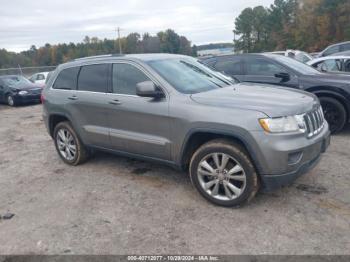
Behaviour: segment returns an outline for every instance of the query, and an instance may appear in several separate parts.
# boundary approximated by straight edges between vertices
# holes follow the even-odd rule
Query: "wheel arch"
[[[57,125],[58,124],[62,122],[67,121],[71,123],[70,119],[65,115],[63,114],[54,113],[56,114],[51,114],[48,119],[49,131],[50,136],[53,137],[54,135],[54,130]]]
[[[349,122],[350,118],[350,102],[349,98],[348,98],[340,92],[339,92],[338,88],[326,87],[315,87],[304,90],[315,94],[318,98],[325,97],[330,97],[335,99],[341,103],[344,107],[346,111],[347,115],[347,119]]]
[[[180,165],[183,170],[186,170],[188,167],[192,156],[195,151],[202,145],[212,140],[221,138],[222,139],[227,139],[235,142],[239,144],[247,153],[251,159],[254,167],[256,168],[258,173],[261,173],[261,168],[255,151],[253,146],[242,135],[224,131],[213,130],[207,129],[197,129],[189,132],[186,137],[182,146],[180,154]]]

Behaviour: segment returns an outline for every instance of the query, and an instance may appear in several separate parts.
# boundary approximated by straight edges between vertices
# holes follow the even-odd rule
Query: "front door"
[[[262,83],[275,85],[282,86],[297,88],[298,86],[298,79],[293,73],[289,72],[283,67],[278,64],[268,60],[269,59],[251,57],[245,59],[245,74],[244,81],[247,82]],[[289,74],[289,80],[284,80],[281,78],[276,76],[276,74]]]
[[[149,74],[142,68],[135,64],[122,62],[113,64],[112,75],[112,94],[109,95],[109,104],[108,119],[110,127],[110,138],[111,144],[114,149],[130,153],[166,160],[170,160],[170,150],[171,146],[170,139],[170,123],[168,109],[168,98],[166,97],[157,99],[151,98],[140,97],[136,95],[136,87],[137,83],[145,81],[151,81],[155,82]]]

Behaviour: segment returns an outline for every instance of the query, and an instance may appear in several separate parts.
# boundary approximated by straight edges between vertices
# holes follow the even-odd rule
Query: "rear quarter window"
[[[77,78],[79,71],[80,67],[75,67],[71,68],[68,68],[61,71],[56,79],[56,80],[53,86],[54,89],[58,89],[71,90],[76,89],[77,83]]]

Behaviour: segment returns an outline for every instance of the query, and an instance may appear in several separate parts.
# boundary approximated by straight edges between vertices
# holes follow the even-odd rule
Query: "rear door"
[[[215,70],[236,78],[240,81],[244,81],[243,67],[243,63],[241,58],[239,57],[218,57],[216,61],[212,66]]]
[[[67,110],[70,114],[71,119],[73,119],[74,125],[79,129],[79,133],[84,142],[89,145],[101,147],[109,147],[109,130],[107,122],[107,104],[110,69],[111,65],[109,64],[93,64],[82,66],[79,72],[77,88],[76,92],[68,98],[71,102],[67,106]]]
[[[112,75],[112,94],[109,95],[109,103],[108,118],[110,129],[110,137],[111,143],[114,149],[130,153],[166,160],[170,160],[170,150],[171,146],[170,139],[170,124],[168,108],[169,101],[164,91],[164,98],[155,99],[153,98],[140,97],[136,95],[136,87],[137,83],[145,81],[152,81],[159,86],[156,80],[146,71],[139,65],[129,62],[120,62],[113,64]]]
[[[298,87],[298,80],[296,76],[292,72],[288,72],[286,68],[282,66],[277,63],[266,58],[254,57],[246,57],[244,60],[244,70],[245,74],[244,81],[249,82],[269,84],[282,86],[293,87]],[[289,80],[285,81],[275,75],[281,73],[289,74],[290,77]]]

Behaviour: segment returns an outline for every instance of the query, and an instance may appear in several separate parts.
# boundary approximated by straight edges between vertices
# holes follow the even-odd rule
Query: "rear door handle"
[[[78,100],[78,97],[74,95],[75,96],[68,97],[68,99],[73,100]]]
[[[121,105],[122,103],[122,102],[116,99],[111,101],[110,100],[109,104],[114,105]]]

